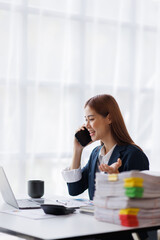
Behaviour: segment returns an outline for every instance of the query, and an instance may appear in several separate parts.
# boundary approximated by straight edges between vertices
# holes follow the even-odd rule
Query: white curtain
[[[95,94],[104,93],[112,94],[118,101],[131,137],[144,151],[149,157],[151,170],[160,170],[159,148],[160,124],[160,112],[159,108],[160,96],[160,1],[156,0],[4,0],[0,0],[0,139],[0,163],[4,168],[15,191],[19,192],[25,191],[27,179],[44,179],[46,184],[46,193],[67,194],[67,188],[61,176],[61,170],[69,165],[72,156],[73,138],[75,130],[84,123],[83,107],[86,100]],[[93,145],[85,149],[83,156],[82,165],[86,162]]]

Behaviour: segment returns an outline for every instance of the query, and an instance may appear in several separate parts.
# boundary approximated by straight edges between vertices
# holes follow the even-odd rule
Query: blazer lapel
[[[91,171],[93,174],[94,177],[95,175],[97,165],[97,161],[98,161],[99,154],[101,147],[97,150],[97,152],[93,160],[92,165],[92,169]]]
[[[116,147],[115,147],[111,156],[109,160],[108,165],[110,165],[116,162],[118,158],[121,158],[121,152],[123,152],[126,148],[126,146],[122,146],[116,145]]]

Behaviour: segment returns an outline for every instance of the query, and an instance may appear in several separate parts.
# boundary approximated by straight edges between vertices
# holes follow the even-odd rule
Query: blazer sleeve
[[[96,147],[92,152],[89,159],[88,163],[82,168],[82,177],[79,181],[70,183],[67,183],[68,187],[69,194],[72,196],[74,196],[78,195],[82,193],[87,189],[88,189],[89,181],[89,176],[91,171],[91,167],[92,161],[95,156],[94,157],[96,149]]]
[[[147,157],[144,152],[139,149],[135,148],[137,149],[133,149],[135,150],[128,149],[125,153],[121,158],[122,162],[122,165],[120,169],[119,170],[120,172],[124,171],[137,170],[141,171],[144,170],[149,170],[149,162]]]

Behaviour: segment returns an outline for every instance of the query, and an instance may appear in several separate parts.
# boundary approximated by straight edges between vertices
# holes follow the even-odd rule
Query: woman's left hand
[[[120,158],[118,158],[117,162],[116,162],[109,166],[108,164],[101,164],[99,167],[100,171],[106,172],[110,174],[115,173],[119,173],[118,169],[119,169],[120,166],[121,168],[122,162]]]

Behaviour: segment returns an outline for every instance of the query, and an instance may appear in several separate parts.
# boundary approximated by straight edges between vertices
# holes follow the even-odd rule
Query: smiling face
[[[104,117],[96,112],[96,111],[88,106],[86,106],[85,111],[86,127],[90,133],[90,134],[92,141],[101,140],[103,142],[111,132],[110,126],[111,120],[109,119],[109,115],[106,117]]]

